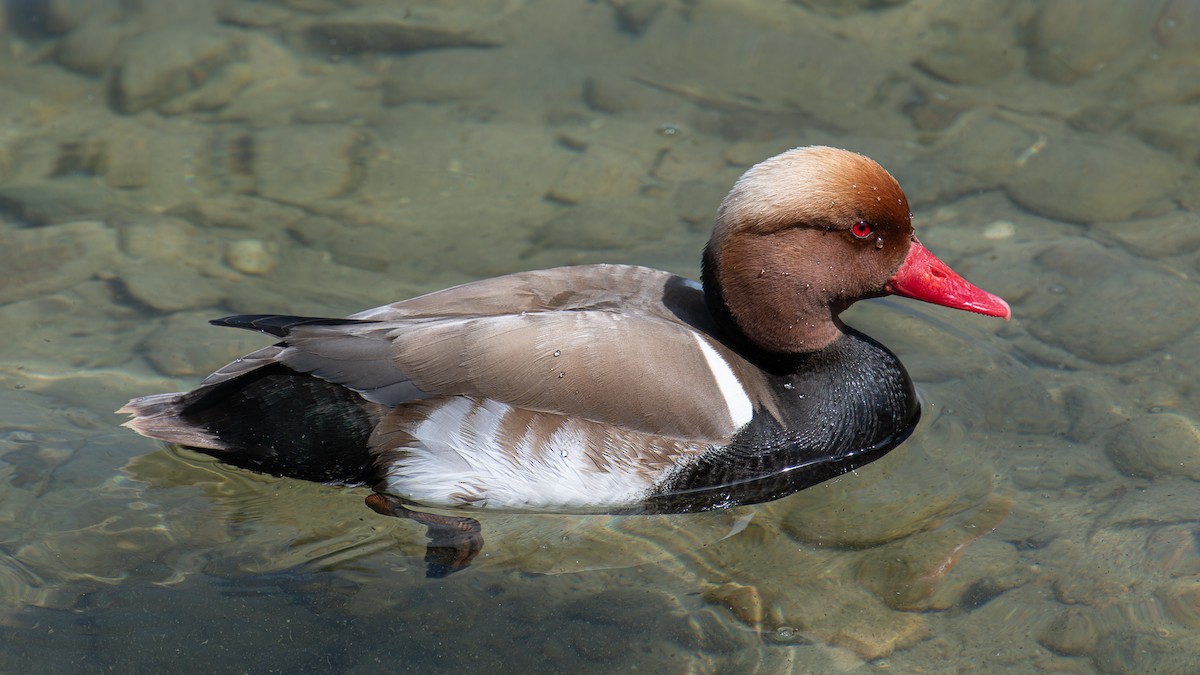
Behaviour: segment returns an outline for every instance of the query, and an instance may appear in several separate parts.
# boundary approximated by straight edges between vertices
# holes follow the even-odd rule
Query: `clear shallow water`
[[[383,670],[612,671],[956,670],[981,664],[1025,670],[1182,672],[1195,662],[1200,611],[1195,515],[1200,497],[1195,364],[1186,351],[1197,329],[1200,12],[1192,2],[1001,4],[981,8],[931,1],[832,15],[820,2],[424,2],[403,15],[380,3],[295,2],[7,3],[0,64],[0,317],[7,328],[0,364],[0,670],[156,672],[182,664],[217,671]],[[409,523],[378,517],[361,504],[365,493],[250,475],[146,441],[120,428],[113,411],[134,395],[182,389],[262,340],[204,324],[226,313],[272,311],[339,315],[481,276],[583,261],[635,262],[694,275],[715,205],[745,166],[797,144],[826,143],[867,152],[889,168],[907,190],[923,242],[972,281],[1009,299],[1015,317],[1007,324],[894,299],[861,303],[846,320],[896,350],[919,383],[926,411],[916,435],[900,449],[856,473],[769,505],[701,516],[630,519],[500,515],[484,519],[486,552],[469,570],[436,583],[423,579],[423,534]]]

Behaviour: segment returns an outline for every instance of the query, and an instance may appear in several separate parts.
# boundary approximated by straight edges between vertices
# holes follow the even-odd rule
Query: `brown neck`
[[[816,265],[802,274],[797,271],[794,257],[797,253],[784,246],[775,246],[769,237],[751,237],[722,243],[710,242],[704,253],[702,280],[710,310],[733,334],[755,348],[781,357],[812,352],[825,348],[844,334],[844,325],[837,316],[847,305],[838,301],[829,301],[837,279],[829,279],[829,265]],[[718,254],[726,264],[717,266]]]

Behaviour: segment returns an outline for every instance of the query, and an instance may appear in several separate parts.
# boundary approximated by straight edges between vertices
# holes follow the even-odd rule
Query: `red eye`
[[[875,229],[867,222],[860,220],[851,226],[851,232],[857,239],[864,239],[872,235]]]

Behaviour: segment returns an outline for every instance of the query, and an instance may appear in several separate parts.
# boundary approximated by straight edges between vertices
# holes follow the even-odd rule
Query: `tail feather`
[[[157,394],[132,400],[118,412],[135,415],[125,425],[146,436],[198,450],[230,464],[257,471],[318,482],[357,485],[373,483],[378,477],[369,445],[370,434],[386,408],[370,402],[345,387],[296,372],[279,363],[271,363],[239,376],[186,393]]]
[[[115,412],[134,416],[122,425],[131,429],[143,436],[162,441],[198,449],[215,450],[224,450],[225,446],[218,437],[207,430],[190,424],[180,416],[186,404],[187,393],[179,392],[150,395],[134,399]]]

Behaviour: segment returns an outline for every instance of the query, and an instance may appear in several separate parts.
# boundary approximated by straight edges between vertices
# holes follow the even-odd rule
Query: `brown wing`
[[[694,310],[704,305],[698,285],[667,272],[639,266],[606,264],[595,264],[523,272],[472,282],[354,314],[347,318],[381,321],[415,318],[481,317],[554,311],[620,309],[626,313],[649,314],[669,319],[674,315],[664,306],[663,295],[678,296],[675,304]]]
[[[699,286],[667,273],[640,267],[599,265],[516,274],[469,284],[353,315],[360,323],[297,326],[285,337],[286,347],[271,357],[296,369],[354,389],[373,401],[390,405],[436,396],[461,395],[492,399],[529,410],[566,415],[643,432],[714,443],[726,441],[766,397],[758,371],[679,317],[706,316]]]
[[[495,399],[520,408],[566,415],[672,437],[725,442],[745,419],[736,424],[734,418],[750,412],[751,400],[743,393],[745,410],[732,410],[700,342],[703,338],[683,325],[655,318],[631,317],[607,311],[593,310],[440,321],[412,331],[402,327],[393,332],[394,361],[422,391]],[[710,354],[719,354],[711,343],[707,344]]]

